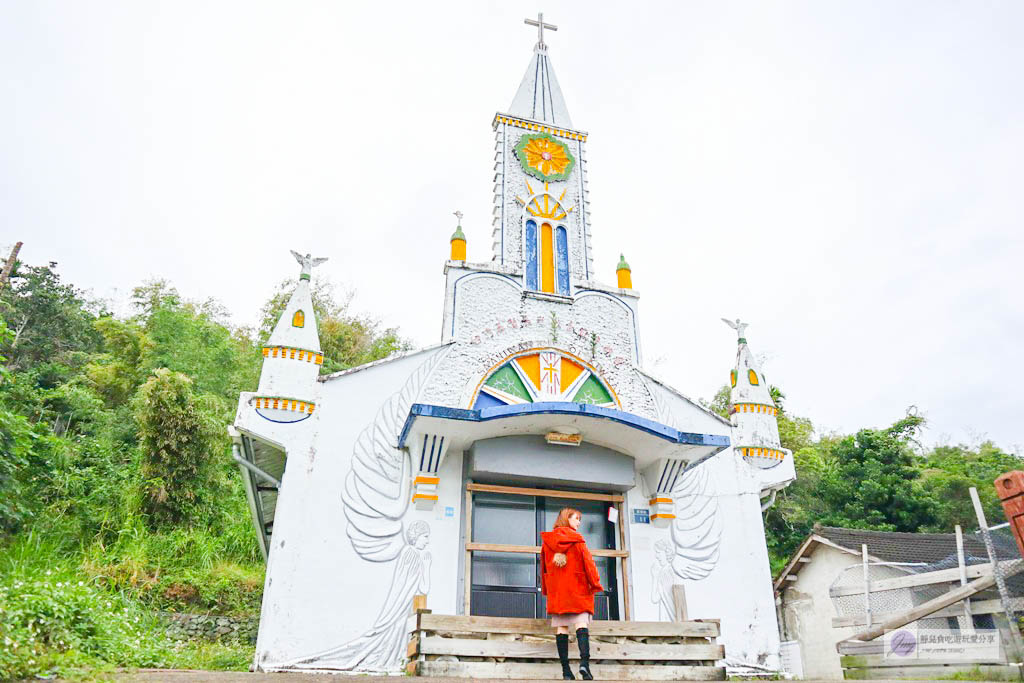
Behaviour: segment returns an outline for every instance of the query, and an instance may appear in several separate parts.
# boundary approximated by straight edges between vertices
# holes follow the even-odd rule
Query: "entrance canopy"
[[[433,444],[445,450],[466,450],[474,441],[518,434],[545,435],[552,432],[581,434],[583,441],[605,447],[635,458],[639,469],[663,459],[681,460],[691,464],[713,455],[731,445],[727,435],[683,432],[658,422],[616,409],[589,404],[568,402],[539,402],[525,404],[497,406],[477,409],[463,409],[418,403],[412,405],[399,438],[398,447]]]

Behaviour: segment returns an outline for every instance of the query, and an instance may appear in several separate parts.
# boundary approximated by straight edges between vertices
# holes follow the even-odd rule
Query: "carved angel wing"
[[[675,519],[670,529],[674,552],[672,563],[674,573],[680,578],[698,580],[706,578],[718,563],[721,535],[721,525],[717,489],[707,462],[686,470],[678,478],[672,492],[675,503]],[[679,427],[680,423],[672,407],[672,400],[661,387],[648,384],[660,419],[665,424]],[[722,319],[732,327],[732,322]]]
[[[721,320],[727,324],[730,327],[735,330],[737,329],[737,325],[738,321],[734,322],[730,320],[725,318],[721,318]]]
[[[706,578],[717,564],[720,549],[721,525],[717,492],[709,469],[706,463],[687,470],[679,477],[673,490],[676,517],[671,527],[671,535],[675,551],[672,566],[677,576],[685,579],[698,580]]]
[[[329,260],[328,259],[327,257],[320,257],[318,258],[314,258],[312,261],[312,266],[315,267],[320,265]]]
[[[400,390],[387,399],[379,410],[373,422],[361,432],[354,445],[351,468],[346,478],[342,496],[345,514],[348,521],[347,534],[356,552],[366,561],[385,562],[394,559],[405,545],[402,519],[410,504],[411,468],[408,455],[397,447],[397,440],[412,403],[420,392],[430,374],[446,353],[434,354],[414,371]]]
[[[299,264],[304,266],[305,264],[304,256],[293,250],[290,250],[290,252],[298,262]]]

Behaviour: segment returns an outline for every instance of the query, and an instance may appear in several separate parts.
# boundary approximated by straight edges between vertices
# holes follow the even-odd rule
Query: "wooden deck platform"
[[[419,676],[486,679],[560,679],[560,670],[553,631],[549,620],[439,615],[421,612],[411,617],[408,674]],[[591,668],[596,680],[726,680],[725,668],[715,663],[724,658],[724,647],[714,642],[720,633],[719,623],[713,619],[681,622],[594,621],[591,626]],[[578,652],[573,634],[570,644],[570,659],[574,661],[574,672],[578,669]]]

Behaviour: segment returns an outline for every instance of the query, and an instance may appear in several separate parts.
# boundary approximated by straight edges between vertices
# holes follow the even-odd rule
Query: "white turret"
[[[765,469],[779,465],[790,453],[781,447],[777,421],[777,410],[766,380],[748,347],[745,332],[747,325],[739,320],[731,321],[723,318],[724,322],[737,331],[738,343],[736,366],[730,375],[730,387],[731,419],[733,426],[733,450],[750,464]]]
[[[303,256],[293,251],[295,257],[302,267],[298,283],[263,350],[264,360],[256,398],[257,407],[264,410],[287,411],[296,417],[311,414],[315,406],[313,399],[317,379],[323,360],[310,289],[310,276],[312,268],[324,262],[326,258],[313,259],[309,254]]]

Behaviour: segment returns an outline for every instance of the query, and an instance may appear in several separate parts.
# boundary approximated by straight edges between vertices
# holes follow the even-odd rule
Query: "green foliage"
[[[251,647],[243,643],[183,643],[169,640],[153,612],[146,604],[135,599],[130,592],[115,589],[101,576],[92,576],[78,568],[66,553],[66,548],[35,533],[26,533],[0,556],[0,680],[46,675],[73,678],[91,677],[98,671],[109,671],[116,667],[188,667],[245,670],[252,655]]]
[[[713,398],[709,401],[702,399],[698,399],[701,406],[719,415],[724,418],[729,419],[731,406],[730,400],[730,389],[728,385],[723,385],[715,394]]]
[[[83,358],[82,354],[97,351],[101,341],[92,324],[100,310],[98,305],[85,299],[81,291],[70,285],[62,283],[55,270],[55,263],[40,267],[26,266],[19,263],[12,274],[9,288],[5,288],[0,306],[0,315],[5,316],[14,334],[0,346],[0,353],[7,357],[12,370],[19,371],[50,362],[65,362],[72,364]]]
[[[141,468],[143,509],[155,524],[188,524],[196,521],[204,501],[203,493],[209,489],[213,477],[211,465],[214,450],[219,444],[216,435],[216,423],[200,407],[188,376],[160,367],[139,391],[136,400],[136,417],[138,421],[142,455]]]
[[[355,292],[347,291],[339,298],[333,285],[328,280],[314,279],[311,293],[324,360],[320,373],[326,374],[354,367],[386,357],[392,353],[410,348],[410,344],[400,337],[396,328],[382,329],[380,322],[372,317],[355,315],[349,310]],[[260,348],[268,340],[296,285],[295,281],[286,280],[279,286],[278,290],[264,306],[261,313],[262,322],[257,335]]]

